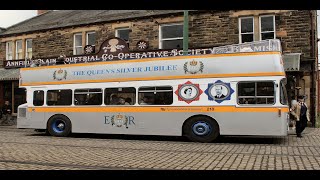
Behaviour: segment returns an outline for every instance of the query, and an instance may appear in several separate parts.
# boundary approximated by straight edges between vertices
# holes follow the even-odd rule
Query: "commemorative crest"
[[[120,127],[125,126],[127,129],[128,127],[128,117],[124,115],[118,114],[119,115],[115,115],[111,116],[111,122],[112,126]]]
[[[216,101],[216,102],[220,103],[226,100],[230,100],[232,93],[234,93],[234,91],[231,87],[230,83],[226,83],[221,81],[222,80],[219,80],[214,83],[210,83],[209,82],[208,87],[205,91],[205,92],[208,96],[208,100],[212,101]]]
[[[66,70],[58,69],[60,70],[55,70],[53,74],[53,79],[56,80],[60,81],[64,79],[66,79],[67,75],[67,71]]]
[[[126,46],[122,44],[121,45],[122,41],[116,38],[114,38],[107,41],[107,46],[106,46],[102,48],[104,51],[104,53],[109,53],[107,52],[114,53],[120,51],[120,52],[123,51],[124,48],[125,50]]]
[[[179,84],[178,87],[178,88],[175,92],[175,93],[178,97],[179,102],[180,101],[184,101],[189,104],[194,101],[198,101],[200,97],[200,95],[204,92],[200,89],[199,84],[193,84],[192,82],[188,81],[187,82],[183,84]]]
[[[204,66],[203,62],[199,61],[197,61],[193,59],[192,61],[186,62],[185,61],[184,68],[185,74],[196,74],[200,72],[201,74],[203,71]]]

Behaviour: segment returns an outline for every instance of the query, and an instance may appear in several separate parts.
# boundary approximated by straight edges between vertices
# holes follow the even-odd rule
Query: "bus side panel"
[[[185,119],[186,119],[193,114],[179,113],[151,113],[147,112],[139,113],[134,112],[116,113],[90,113],[81,112],[77,113],[73,113],[70,117],[72,124],[72,132],[87,133],[94,133],[117,134],[129,134],[152,135],[165,135],[180,136],[182,133],[182,125]]]
[[[30,114],[29,119],[30,127],[36,129],[46,129],[46,122],[47,122],[45,118],[45,113],[43,112],[34,112],[30,111],[32,112],[27,112]]]
[[[182,126],[186,119],[192,116],[201,114],[209,116],[215,119],[218,123],[220,127],[220,135],[259,135],[282,136],[286,135],[287,131],[287,123],[284,118],[286,113],[282,113],[282,118],[279,118],[277,112],[251,112],[209,113],[190,113],[168,112],[164,113],[158,112],[147,112],[139,113],[135,112],[105,113],[79,112],[71,113],[66,114],[72,123],[72,132],[79,133],[91,133],[114,134],[124,134],[167,135],[178,136],[182,135]],[[45,116],[50,117],[55,113],[49,113]]]
[[[236,112],[232,113],[215,113],[214,115],[220,127],[220,135],[255,135],[278,136],[287,136],[287,126],[286,113],[281,113],[281,117],[278,116],[278,113],[274,112]]]

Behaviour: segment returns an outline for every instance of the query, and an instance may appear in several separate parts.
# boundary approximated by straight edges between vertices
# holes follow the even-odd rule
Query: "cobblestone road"
[[[103,135],[81,134],[76,134],[66,138],[54,137],[44,135],[44,134],[25,129],[17,129],[12,126],[0,126],[0,170],[73,170],[81,170],[104,169],[110,170],[117,169],[171,169],[216,170],[320,170],[320,129],[308,128],[304,131],[304,138],[298,138],[291,132],[289,136],[284,138],[228,137],[222,137],[215,143],[198,143],[190,142],[183,138],[177,137],[139,136]]]

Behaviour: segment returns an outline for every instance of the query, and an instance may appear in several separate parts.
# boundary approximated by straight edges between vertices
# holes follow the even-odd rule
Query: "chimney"
[[[50,10],[37,10],[37,15],[40,15],[49,11]]]

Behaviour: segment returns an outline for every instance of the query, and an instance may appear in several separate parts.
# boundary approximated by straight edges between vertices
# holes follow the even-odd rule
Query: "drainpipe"
[[[315,101],[316,99],[315,108],[315,121],[314,126],[316,127],[320,127],[320,120],[318,116],[319,115],[318,113],[320,100],[319,93],[319,78],[318,61],[319,61],[318,56],[318,32],[317,28],[318,24],[318,10],[315,10],[315,27],[316,27],[314,31],[315,31],[314,34],[315,38],[314,36],[315,43],[314,41],[315,49],[314,47],[315,55],[315,60],[316,58],[315,65],[315,80],[316,78],[315,87],[316,91],[315,94],[316,96]]]
[[[312,78],[311,88],[312,92],[311,92],[313,95],[310,100],[310,105],[313,110],[313,113],[311,114],[311,118],[314,119],[313,127],[317,126],[316,125],[317,117],[317,98],[316,94],[317,80],[316,76],[317,77],[316,73],[317,73],[316,63],[317,61],[315,60],[313,65],[312,63],[312,75],[311,80]],[[310,54],[311,58],[312,58],[316,59],[315,52],[316,54],[315,47],[315,36],[314,17],[313,10],[310,10],[309,12],[310,16],[311,30],[310,36],[311,44],[311,50]]]
[[[183,32],[183,54],[186,55],[188,54],[188,38],[189,40],[188,31],[188,24],[189,20],[188,15],[188,10],[184,10],[184,22],[183,29],[184,27]]]
[[[313,19],[314,19],[313,11],[311,10],[310,9],[310,13],[311,27],[311,33],[310,37],[311,39],[311,57],[314,58],[315,58],[315,31]]]

